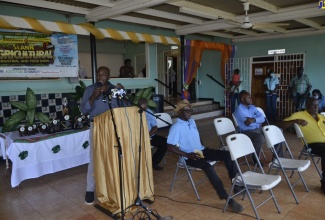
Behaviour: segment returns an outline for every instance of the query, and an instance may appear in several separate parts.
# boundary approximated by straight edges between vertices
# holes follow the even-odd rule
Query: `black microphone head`
[[[101,87],[103,85],[102,82],[97,82],[97,87]]]

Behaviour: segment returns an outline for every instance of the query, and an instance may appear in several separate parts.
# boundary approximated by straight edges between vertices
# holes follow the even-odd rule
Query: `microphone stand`
[[[122,147],[120,142],[120,138],[118,135],[115,120],[111,104],[110,100],[108,98],[108,104],[110,111],[115,133],[115,137],[118,145],[114,147],[118,147],[118,156],[119,174],[120,193],[121,199],[121,204],[120,202],[121,208],[121,219],[124,220],[125,216],[124,204],[123,199],[124,201],[123,187],[122,166],[122,160],[123,156],[122,151]],[[120,213],[113,214],[109,211],[101,206],[97,204],[96,204],[93,206],[114,219],[119,219],[118,214]]]

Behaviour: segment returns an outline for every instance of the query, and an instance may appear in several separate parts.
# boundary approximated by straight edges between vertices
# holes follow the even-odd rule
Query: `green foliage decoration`
[[[2,132],[7,132],[15,130],[21,121],[25,120],[27,121],[27,125],[30,126],[34,124],[35,116],[43,123],[48,123],[50,122],[50,118],[45,114],[41,112],[37,112],[35,111],[37,104],[37,99],[35,94],[32,89],[28,88],[27,89],[25,98],[26,102],[18,101],[11,101],[10,104],[15,107],[19,109],[19,111],[18,111],[9,117],[9,118],[5,123],[2,129]]]
[[[57,153],[61,150],[60,145],[57,145],[53,147],[52,150],[52,151],[54,154]]]
[[[82,99],[84,92],[86,88],[86,86],[84,82],[80,80],[79,83],[80,84],[75,87],[75,90],[77,92],[73,94],[72,93],[71,98],[79,104],[80,104],[80,100]],[[71,106],[71,115],[75,116],[80,115],[80,113],[79,106]]]
[[[21,160],[24,160],[27,156],[28,158],[28,151],[23,151],[21,152],[20,152],[18,156],[19,156]]]
[[[147,87],[149,88],[144,88],[139,90],[135,95],[134,97],[130,96],[129,97],[133,103],[137,105],[140,99],[142,98],[146,99],[150,108],[157,108],[157,104],[151,99],[153,95],[153,91],[152,93],[153,87]]]

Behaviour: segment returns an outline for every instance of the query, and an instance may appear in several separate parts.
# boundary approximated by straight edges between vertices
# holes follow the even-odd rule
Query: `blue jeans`
[[[233,113],[235,112],[236,102],[237,99],[237,107],[239,104],[239,93],[232,93],[231,98],[230,96],[231,102],[231,112]]]
[[[272,120],[276,120],[277,115],[276,106],[277,94],[266,94],[266,108],[267,106],[266,112],[266,116],[269,121]]]

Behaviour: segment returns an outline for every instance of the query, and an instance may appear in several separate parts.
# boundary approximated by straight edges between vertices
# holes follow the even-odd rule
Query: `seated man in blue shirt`
[[[145,111],[146,109],[146,117],[148,126],[151,145],[157,148],[157,150],[154,154],[152,158],[152,161],[153,169],[157,170],[161,170],[164,168],[160,166],[159,165],[159,164],[163,158],[167,150],[167,138],[160,136],[156,134],[158,130],[157,123],[155,116],[154,116],[152,111],[148,107],[148,105],[147,100],[143,98],[139,100],[139,104]]]
[[[240,128],[240,132],[248,136],[251,140],[254,146],[257,155],[260,155],[262,148],[263,143],[264,145],[265,140],[264,135],[262,129],[262,125],[265,120],[265,118],[263,114],[257,110],[257,109],[253,104],[252,106],[252,101],[250,93],[244,91],[240,93],[240,98],[241,102],[234,114]],[[275,148],[279,157],[283,157],[283,152],[281,143],[275,147]],[[256,159],[254,156],[253,159],[254,163],[256,163]],[[263,163],[260,164],[263,165]]]
[[[192,113],[191,104],[186,100],[182,100],[177,104],[177,108],[173,111],[178,112],[179,116],[177,121],[170,129],[167,141],[168,150],[172,152],[185,157],[186,159],[186,164],[190,165],[190,166],[202,169],[206,174],[208,178],[217,192],[220,199],[227,199],[228,194],[224,188],[223,184],[221,180],[216,173],[214,167],[207,161],[223,161],[228,171],[228,174],[231,179],[235,177],[237,173],[237,169],[235,163],[231,159],[229,151],[225,151],[205,148],[201,143],[199,133],[195,121],[191,117],[191,111]],[[234,200],[232,198],[229,202],[230,208],[235,212],[241,212],[244,208]],[[195,153],[195,149],[196,150],[202,151],[203,157],[199,156],[199,154]],[[179,144],[179,148],[175,146]]]
[[[257,155],[260,155],[262,147],[265,141],[264,135],[261,126],[265,119],[264,115],[261,114],[253,104],[252,106],[252,101],[250,93],[249,93],[245,91],[240,93],[240,99],[241,103],[240,104],[237,108],[234,114],[239,126],[240,132],[248,136],[251,140],[254,146]],[[256,164],[256,160],[253,156],[253,160]]]

